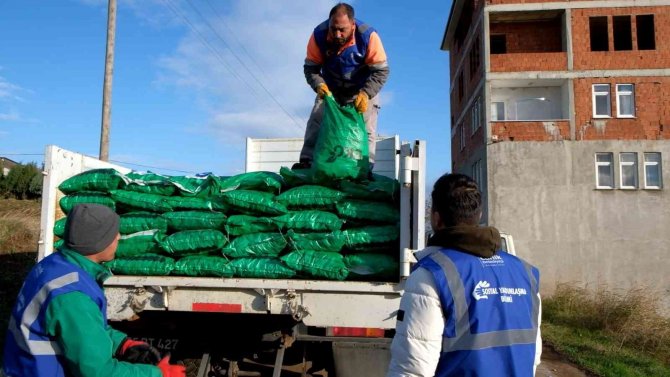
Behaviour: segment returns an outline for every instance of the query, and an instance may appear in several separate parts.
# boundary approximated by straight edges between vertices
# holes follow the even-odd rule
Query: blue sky
[[[335,1],[309,0],[276,1],[268,0],[118,0],[110,152],[110,159],[139,170],[153,170],[171,174],[210,171],[223,175],[239,173],[244,169],[245,137],[301,137],[315,96],[304,80],[302,69],[307,40],[313,28],[324,19]],[[0,2],[0,154],[21,162],[42,161],[45,146],[51,144],[97,157],[99,145],[107,11],[106,0],[8,0]],[[447,53],[439,49],[451,5],[451,1],[429,0],[413,3],[369,0],[352,2],[358,17],[378,29],[388,56],[392,75],[383,90],[378,132],[385,135],[399,134],[402,140],[427,139],[429,183],[451,168]],[[161,168],[156,170],[132,163]]]

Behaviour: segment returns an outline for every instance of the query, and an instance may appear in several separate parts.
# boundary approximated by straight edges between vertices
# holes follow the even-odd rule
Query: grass
[[[599,376],[608,377],[641,377],[670,376],[670,320],[661,315],[657,303],[658,294],[640,287],[634,288],[622,293],[617,291],[608,290],[605,285],[590,289],[572,284],[559,284],[553,296],[543,299],[543,318],[542,329],[543,339],[550,344],[559,352],[584,369]]]

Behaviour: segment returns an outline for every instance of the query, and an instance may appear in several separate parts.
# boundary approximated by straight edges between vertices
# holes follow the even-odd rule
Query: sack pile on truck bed
[[[59,203],[65,215],[78,203],[94,203],[106,205],[119,213],[121,238],[115,260],[106,263],[116,275],[162,275],[257,278],[286,278],[394,281],[399,273],[399,183],[395,180],[372,173],[373,180],[328,182],[328,186],[316,183],[310,170],[291,170],[283,167],[279,174],[270,172],[252,172],[229,177],[222,177],[209,174],[193,177],[134,172],[124,175],[113,169],[98,169],[85,172],[67,179],[58,187],[65,195]],[[62,238],[65,218],[61,218],[54,225],[54,234]],[[63,245],[60,239],[54,247]]]

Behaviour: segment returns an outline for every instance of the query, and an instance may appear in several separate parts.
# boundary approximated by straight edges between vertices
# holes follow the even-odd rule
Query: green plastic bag
[[[214,251],[220,250],[228,242],[223,233],[217,230],[187,230],[175,233],[166,237],[157,237],[158,242],[163,250],[168,253],[177,256],[182,256],[198,254],[203,254]]]
[[[287,167],[280,167],[280,174],[283,178],[285,182],[288,187],[296,187],[313,183],[313,174],[311,169],[291,169]]]
[[[173,210],[164,196],[152,194],[127,191],[123,190],[112,190],[111,193],[112,198],[122,207],[126,209],[135,211],[139,210],[157,212],[161,213]]]
[[[247,190],[234,190],[222,194],[222,197],[225,203],[233,209],[246,214],[271,215],[280,215],[288,212],[287,208],[282,204],[276,202],[275,197],[272,193]]]
[[[175,263],[173,259],[165,256],[157,255],[142,255],[144,256],[139,256],[115,259],[109,262],[104,263],[113,273],[121,275],[155,276],[162,276],[169,275],[174,268]]]
[[[234,276],[249,278],[264,278],[285,279],[294,277],[297,273],[283,264],[278,259],[272,258],[241,258],[230,261],[229,265],[234,271]]]
[[[221,251],[226,256],[233,258],[256,257],[275,257],[279,255],[287,245],[287,241],[281,233],[255,233],[241,236],[232,240],[230,244]]]
[[[150,230],[157,230],[163,233],[167,233],[167,220],[165,219],[159,214],[148,212],[130,212],[120,216],[119,232],[122,234],[130,234]]]
[[[65,214],[69,213],[74,206],[78,204],[84,204],[84,203],[105,205],[115,211],[116,211],[116,206],[115,201],[106,194],[107,193],[88,191],[82,191],[62,197],[58,203]]]
[[[201,176],[170,176],[169,181],[178,188],[178,190],[181,196],[191,196],[206,197],[212,195],[212,191],[215,187],[215,183],[213,177],[209,174]]]
[[[168,228],[175,231],[190,230],[213,229],[219,230],[223,230],[226,223],[227,218],[225,214],[217,212],[199,211],[176,211],[174,212],[167,212],[161,215],[166,220]]]
[[[397,202],[399,199],[399,194],[400,186],[399,182],[395,179],[372,173],[373,179],[372,181],[363,182],[341,181],[339,187],[341,191],[347,194],[352,198],[357,199],[377,201],[382,201]]]
[[[123,175],[114,169],[93,169],[81,173],[67,179],[61,183],[58,187],[63,193],[68,194],[81,191],[93,191],[108,192],[124,186],[127,180],[124,175]]]
[[[200,210],[218,211],[225,212],[227,207],[220,198],[208,197],[210,198],[175,196],[165,197],[165,200],[172,209],[176,211],[183,210]]]
[[[239,236],[247,234],[271,232],[278,231],[279,229],[276,223],[272,219],[265,217],[256,217],[248,215],[233,215],[228,218],[225,228],[229,236]]]
[[[126,185],[125,190],[130,191],[160,195],[167,196],[173,195],[177,189],[170,181],[168,177],[162,175],[149,172],[148,173],[132,172],[125,176],[131,181]]]
[[[351,254],[344,256],[344,262],[352,275],[386,278],[392,278],[399,275],[399,264],[397,258],[390,255],[379,254],[358,253],[360,254]]]
[[[58,239],[60,240],[55,241],[53,247],[54,250],[58,250],[59,249],[64,245],[65,241],[62,239]]]
[[[53,230],[54,235],[62,239],[65,231],[65,226],[67,219],[67,217],[63,217],[55,222]]]
[[[314,210],[307,211],[293,212],[272,218],[281,229],[291,229],[296,231],[317,232],[340,230],[344,222],[332,213]]]
[[[197,276],[226,277],[232,277],[234,272],[233,268],[229,266],[229,261],[225,258],[221,256],[213,256],[193,255],[181,258],[175,262],[174,270],[172,271],[172,275]]]
[[[275,194],[281,191],[283,185],[285,184],[282,176],[277,173],[262,171],[239,174],[235,176],[217,179],[217,187],[220,193],[221,193],[233,190],[249,190],[270,192]]]
[[[313,209],[334,210],[337,202],[347,196],[343,192],[322,186],[310,185],[303,185],[303,186],[292,188],[276,197],[277,202],[284,204],[290,209]]]
[[[296,233],[291,230],[287,234],[289,240],[289,244],[292,250],[310,250],[322,252],[339,252],[342,250],[345,240],[341,231],[337,230],[329,233]]]
[[[384,244],[395,241],[399,239],[399,228],[396,226],[369,226],[367,227],[347,229],[342,232],[345,240],[345,245],[347,248],[354,249],[358,247],[368,246],[378,244]]]
[[[345,249],[348,251],[357,253],[380,254],[384,254],[393,255],[397,254],[399,249],[399,245],[397,241],[393,242],[382,243],[366,244],[358,244],[347,246],[345,244]]]
[[[337,253],[321,252],[306,250],[293,251],[286,255],[280,258],[286,265],[298,271],[306,273],[312,276],[335,280],[344,280],[348,275],[348,269],[344,263],[343,256]]]
[[[116,253],[116,258],[122,258],[150,254],[159,254],[162,250],[155,238],[155,234],[159,232],[154,230],[150,230],[122,236],[119,241]]]
[[[312,167],[316,181],[325,183],[335,180],[352,179],[356,180],[366,178],[369,172],[368,136],[362,114],[358,113],[352,105],[340,106],[331,95],[324,96],[324,112],[320,130],[315,147],[314,152]]]
[[[369,202],[358,200],[343,200],[336,204],[338,214],[343,218],[347,219],[358,220],[380,223],[386,223],[393,224],[399,222],[399,210],[391,204],[382,202]]]

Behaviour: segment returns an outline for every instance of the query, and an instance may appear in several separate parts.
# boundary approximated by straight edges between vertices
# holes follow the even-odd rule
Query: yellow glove
[[[359,113],[364,113],[367,111],[368,105],[368,100],[369,100],[368,96],[364,91],[360,91],[358,95],[356,97],[354,101],[354,105],[356,109]]]
[[[331,95],[331,93],[328,87],[325,83],[322,83],[317,86],[317,96],[318,94],[319,98],[322,98],[327,95]]]

